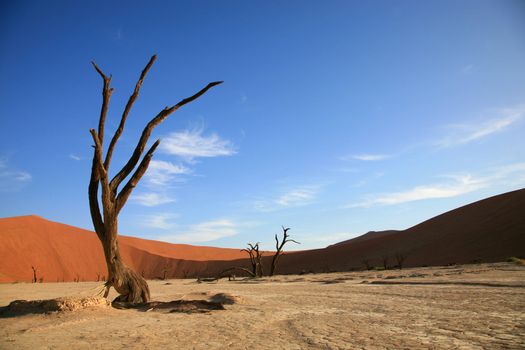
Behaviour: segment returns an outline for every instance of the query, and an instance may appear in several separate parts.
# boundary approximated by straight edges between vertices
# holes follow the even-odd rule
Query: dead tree
[[[388,264],[389,258],[387,254],[383,254],[385,255],[382,255],[381,259],[383,266],[384,270],[388,270]]]
[[[229,272],[233,271],[237,270],[245,272],[251,277],[256,277],[256,275],[250,270],[243,267],[239,267],[235,266],[226,269],[220,272],[219,273],[216,278],[217,279],[219,279],[225,277],[225,276],[230,277],[233,275]],[[235,275],[232,276],[236,277],[235,276]]]
[[[395,254],[395,258],[397,263],[397,267],[401,270],[403,267],[404,261],[406,260],[408,253],[398,252]]]
[[[272,259],[271,265],[270,276],[273,276],[276,270],[277,263],[279,258],[282,254],[282,252],[283,248],[286,243],[291,242],[298,244],[301,244],[293,239],[289,239],[288,230],[289,232],[290,228],[284,228],[284,226],[282,226],[283,232],[283,237],[281,242],[280,243],[277,234],[275,235],[276,247],[276,251]]]
[[[363,260],[362,258],[362,262],[366,269],[367,270],[371,270],[373,268],[371,264],[369,259],[368,258],[364,258]]]
[[[153,129],[181,107],[193,101],[221,82],[212,82],[195,94],[170,107],[166,107],[147,123],[132,154],[127,162],[111,179],[109,174],[112,157],[116,144],[122,133],[129,113],[138,95],[145,77],[156,59],[155,54],[145,66],[125,107],[118,127],[111,139],[104,158],[103,154],[104,142],[104,131],[107,111],[113,90],[110,86],[112,77],[107,75],[92,61],[93,66],[103,80],[102,97],[102,103],[98,126],[98,130],[90,129],[94,144],[94,149],[89,187],[89,201],[92,220],[97,235],[102,244],[109,275],[106,284],[105,297],[113,286],[119,294],[116,300],[136,303],[150,301],[150,292],[147,283],[140,275],[125,265],[121,258],[118,241],[118,216],[132,192],[146,171],[153,155],[160,142],[156,140],[142,157]],[[120,190],[119,188],[125,179],[129,179]]]
[[[244,251],[248,253],[250,257],[250,261],[252,269],[252,274],[256,277],[262,277],[263,275],[263,266],[261,262],[262,256],[262,255],[259,248],[259,242],[258,242],[254,245],[248,242],[248,248],[243,249],[240,251]]]
[[[33,276],[32,283],[36,283],[37,281],[37,276],[36,272],[38,268],[33,266],[31,266],[31,267],[33,271]]]

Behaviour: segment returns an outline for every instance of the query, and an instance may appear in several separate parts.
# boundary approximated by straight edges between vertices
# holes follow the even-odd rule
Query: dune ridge
[[[345,271],[363,268],[365,259],[370,266],[382,266],[385,256],[390,267],[396,265],[395,254],[405,255],[404,266],[430,266],[462,263],[503,261],[512,256],[525,256],[525,188],[485,199],[444,213],[405,230],[373,232],[320,249],[284,253],[278,268],[280,273],[295,273]],[[37,267],[37,278],[43,278],[43,282],[82,281],[93,281],[108,276],[101,246],[94,232],[47,220],[35,215],[0,219],[0,282],[30,282],[33,276],[31,266]],[[125,262],[149,279],[213,276],[227,268],[234,266],[249,266],[247,255],[238,249],[207,247],[168,243],[125,236],[120,236],[121,253]],[[263,258],[265,271],[269,271],[270,255]]]

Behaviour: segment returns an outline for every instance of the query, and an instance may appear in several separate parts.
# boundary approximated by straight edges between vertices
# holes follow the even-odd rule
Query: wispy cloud
[[[176,165],[170,162],[157,160],[152,160],[145,175],[145,179],[150,185],[154,186],[165,187],[179,175],[183,175],[191,173],[191,169],[188,168],[183,165]]]
[[[134,203],[145,206],[150,207],[156,206],[173,202],[176,200],[164,193],[160,193],[150,192],[151,193],[133,194],[131,198]]]
[[[358,154],[354,155],[349,155],[341,157],[339,158],[342,160],[346,161],[350,160],[371,161],[379,161],[391,158],[391,155],[381,154]]]
[[[317,193],[317,190],[311,187],[304,187],[302,188],[298,188],[290,191],[284,194],[277,199],[276,203],[282,206],[291,206],[302,205],[310,203],[315,197]]]
[[[243,104],[247,102],[248,98],[246,94],[242,93],[241,92],[240,99],[241,103]]]
[[[365,200],[358,203],[349,205],[348,207],[368,207],[380,205],[392,205],[428,199],[453,197],[480,189],[480,188],[485,187],[485,183],[468,175],[467,176],[459,177],[448,183],[442,183],[418,186],[405,191],[366,196],[368,197]]]
[[[347,232],[337,232],[333,233],[306,234],[298,234],[295,236],[297,240],[301,242],[301,246],[294,246],[293,248],[299,249],[312,248],[317,248],[320,246],[326,246],[347,240],[356,236],[357,235]],[[292,248],[292,246],[289,247]]]
[[[203,129],[194,129],[192,130],[186,130],[179,132],[174,132],[170,134],[162,140],[160,148],[165,153],[178,156],[191,163],[195,158],[206,157],[231,156],[236,153],[236,149],[231,141],[222,139],[215,133],[203,135]]]
[[[254,206],[256,210],[261,211],[271,211],[285,208],[301,206],[307,205],[312,203],[315,199],[320,189],[320,186],[315,186],[311,185],[309,186],[302,186],[293,188],[272,199],[262,200],[258,200],[254,202]]]
[[[166,230],[175,228],[178,225],[173,221],[178,218],[178,214],[170,213],[159,213],[156,214],[145,216],[141,224],[142,226],[150,228],[157,229]]]
[[[466,64],[461,70],[462,74],[468,75],[474,73],[477,69],[477,67],[473,64]]]
[[[447,181],[426,185],[422,185],[403,191],[368,195],[360,202],[350,204],[346,206],[347,208],[379,206],[386,205],[394,205],[409,202],[432,199],[456,197],[468,193],[492,186],[502,184],[511,184],[515,185],[525,183],[525,163],[517,163],[491,169],[483,175],[473,175],[469,174],[453,175],[447,175],[443,176]],[[516,182],[517,178],[521,182]]]
[[[238,224],[228,219],[220,219],[218,220],[208,221],[193,225],[192,225],[182,233],[171,234],[158,237],[159,240],[177,243],[196,243],[212,241],[222,238],[237,235],[238,233]]]
[[[16,169],[12,169],[9,165],[9,159],[6,157],[0,157],[0,191],[15,191],[20,189],[26,184],[31,181],[32,177],[31,174],[25,171],[21,171]]]
[[[73,160],[78,161],[82,160],[82,158],[81,157],[71,153],[70,155],[69,153],[69,158]]]
[[[514,108],[501,109],[496,112],[498,116],[478,123],[466,124],[459,124],[449,125],[450,134],[435,143],[437,146],[442,148],[466,144],[473,142],[502,131],[506,129],[511,125],[522,119],[525,113],[525,106],[521,106]]]

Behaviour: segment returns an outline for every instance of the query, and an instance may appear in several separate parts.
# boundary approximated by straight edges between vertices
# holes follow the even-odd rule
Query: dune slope
[[[280,261],[278,268],[279,273],[324,272],[363,269],[365,260],[371,266],[382,266],[385,257],[390,268],[397,264],[396,255],[405,257],[404,266],[443,265],[459,263],[503,261],[512,256],[525,256],[525,188],[482,200],[442,214],[403,231],[389,231],[373,232],[321,249],[286,253]],[[90,231],[46,220],[37,216],[24,216],[0,219],[0,282],[31,281],[33,274],[31,266],[37,267],[37,278],[47,282],[102,279],[107,273],[101,246],[95,234]],[[213,276],[227,268],[234,266],[249,266],[246,254],[237,249],[231,249],[174,244],[131,237],[120,236],[120,244],[124,261],[147,278]],[[270,255],[264,258],[265,271],[269,271]]]

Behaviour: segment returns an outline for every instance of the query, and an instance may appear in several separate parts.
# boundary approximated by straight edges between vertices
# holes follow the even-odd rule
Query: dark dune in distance
[[[282,256],[277,270],[281,273],[324,272],[362,269],[364,259],[374,266],[382,266],[382,257],[387,256],[390,267],[395,265],[395,254],[406,255],[405,266],[443,265],[465,263],[503,261],[512,256],[524,257],[525,253],[525,188],[485,199],[447,212],[402,231],[372,231],[364,235],[320,249],[291,252]],[[46,220],[35,215],[0,219],[0,282],[32,281],[32,266],[37,267],[37,278],[42,277],[44,282],[70,281],[77,279],[86,281],[93,280],[107,275],[101,246],[94,232]],[[121,253],[125,262],[149,279],[162,277],[165,273],[168,278],[212,276],[225,269],[234,266],[248,266],[247,255],[238,249],[217,248],[168,243],[124,236],[120,236]],[[269,257],[265,257],[265,271],[269,270]]]

